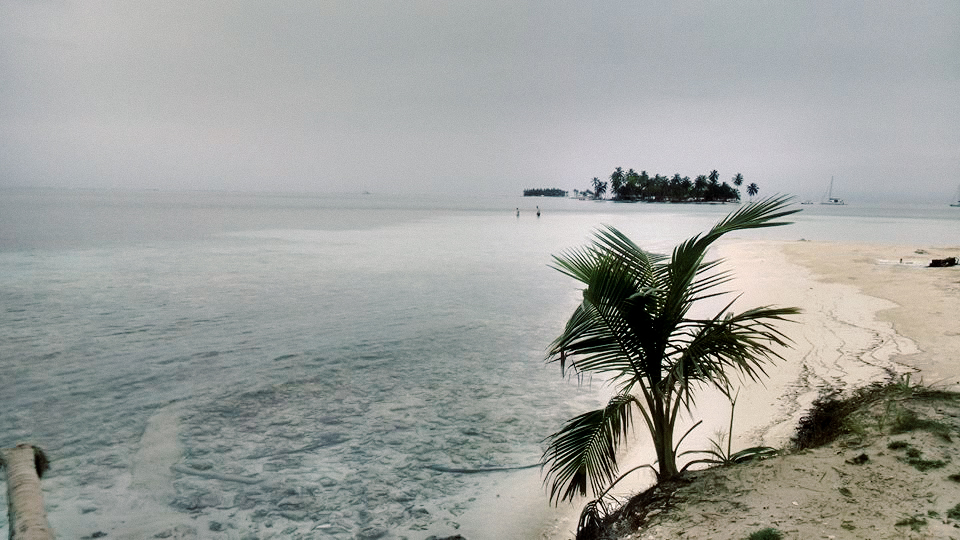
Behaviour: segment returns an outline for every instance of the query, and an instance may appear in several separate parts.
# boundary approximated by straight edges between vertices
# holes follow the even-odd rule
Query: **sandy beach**
[[[957,255],[959,247],[855,245],[808,242],[769,242],[733,241],[721,245],[714,254],[726,258],[737,274],[729,289],[743,292],[736,309],[769,304],[801,307],[803,311],[796,323],[783,327],[795,344],[771,370],[763,384],[747,384],[741,389],[734,427],[734,450],[760,444],[781,448],[787,445],[801,416],[823,389],[852,390],[897,374],[911,374],[911,379],[944,390],[957,390],[960,385],[960,363],[956,363],[960,342],[960,269],[926,267],[931,259]],[[739,472],[734,489],[725,482],[724,495],[717,495],[717,507],[707,502],[674,509],[649,527],[624,538],[743,538],[764,524],[776,523],[791,538],[816,538],[941,537],[904,535],[902,528],[889,527],[889,536],[876,528],[877,515],[893,516],[905,512],[911,498],[926,501],[940,497],[944,505],[953,494],[936,492],[908,466],[898,474],[896,466],[887,467],[881,492],[887,495],[859,499],[858,508],[866,506],[869,511],[848,513],[842,508],[831,508],[832,497],[820,497],[805,483],[830,480],[831,466],[848,486],[859,485],[847,469],[840,475],[838,467],[847,457],[842,450],[827,448],[779,459],[772,473]],[[694,449],[714,433],[711,427],[685,447]],[[708,425],[726,417],[728,410],[705,415]],[[720,501],[736,498],[736,516]],[[644,456],[642,450],[634,450],[623,467]],[[635,493],[651,484],[639,479],[631,486]],[[825,516],[836,518],[832,528]],[[953,502],[960,501],[960,488]]]

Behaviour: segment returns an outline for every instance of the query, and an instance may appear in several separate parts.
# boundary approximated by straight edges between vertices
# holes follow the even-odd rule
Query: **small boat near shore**
[[[845,205],[845,201],[842,199],[833,197],[832,192],[833,185],[834,179],[831,175],[831,180],[826,199],[819,204],[826,205]]]
[[[949,205],[952,207],[960,207],[960,186],[958,186],[956,197],[956,202]]]

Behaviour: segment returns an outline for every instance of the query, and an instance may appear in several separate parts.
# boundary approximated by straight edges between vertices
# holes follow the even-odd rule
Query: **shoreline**
[[[740,295],[733,309],[739,311],[762,305],[797,306],[804,310],[795,323],[782,327],[795,346],[783,352],[784,360],[771,364],[766,380],[743,385],[736,405],[732,450],[761,445],[781,448],[787,445],[801,417],[824,389],[838,389],[845,392],[907,373],[945,390],[960,390],[960,367],[949,362],[960,348],[960,333],[953,327],[960,318],[960,273],[954,269],[926,269],[930,259],[956,254],[960,248],[925,248],[885,245],[732,239],[721,242],[710,256],[724,258],[735,276],[726,289]],[[683,449],[706,449],[716,430],[725,430],[730,412],[729,404],[702,408],[710,409],[709,413],[695,413],[706,422],[685,441]],[[621,464],[621,470],[653,461],[645,433],[639,429]],[[617,495],[625,498],[654,485],[652,477],[622,482]],[[555,528],[553,539],[568,539],[573,536]],[[577,513],[586,501],[577,503]],[[710,403],[709,397],[699,403]]]
[[[781,447],[787,443],[799,419],[823,387],[837,385],[851,390],[892,373],[918,373],[918,378],[946,389],[960,389],[960,366],[952,365],[960,346],[956,322],[960,317],[960,272],[958,268],[925,268],[930,259],[960,253],[960,248],[937,249],[898,246],[732,239],[721,241],[708,257],[724,257],[735,276],[726,289],[742,295],[732,309],[738,311],[762,305],[799,306],[805,310],[796,323],[784,328],[797,345],[784,353],[785,359],[770,366],[768,379],[744,386],[736,407],[733,450],[759,445]],[[140,496],[130,487],[168,482],[169,471],[159,470],[154,478],[141,466],[176,461],[179,451],[175,446],[155,445],[154,452],[137,453],[131,472],[115,485],[106,486],[97,500],[61,499],[49,495],[60,490],[57,477],[44,481],[48,512],[60,535],[109,529],[111,538],[139,538],[145,530],[167,530],[174,534],[221,525],[230,517],[229,512],[217,510],[210,520],[198,522],[190,516],[165,511],[170,492]],[[425,531],[408,531],[407,538],[421,540],[432,534],[442,537],[461,533],[469,540],[481,538],[535,538],[543,540],[572,539],[584,499],[551,507],[544,491],[539,468],[521,471],[488,473],[475,480],[483,489],[474,506],[455,519],[463,526],[457,530],[438,522]],[[718,429],[726,430],[731,407],[721,398],[700,393],[705,422],[685,442],[681,450],[706,449]],[[621,471],[653,461],[652,450],[639,424],[620,466]],[[144,436],[153,440],[172,440],[168,433],[176,429],[176,407],[158,412]],[[652,486],[652,474],[643,470],[618,485],[617,496],[626,497]],[[129,521],[126,511],[152,509],[150,523]],[[66,521],[66,511],[80,508],[83,516]],[[677,428],[681,434],[690,422]],[[105,515],[107,507],[117,510]]]
[[[900,357],[899,361],[922,374],[926,383],[952,390],[960,390],[960,366],[951,361],[960,349],[960,330],[956,327],[960,316],[960,274],[957,267],[931,268],[927,266],[932,259],[960,254],[960,246],[946,246],[942,247],[893,245],[885,246],[854,244],[806,243],[786,244],[786,249],[791,259],[812,269],[821,281],[828,283],[849,283],[866,295],[884,300],[890,305],[877,311],[876,318],[890,324],[897,333],[918,344],[916,350]]]

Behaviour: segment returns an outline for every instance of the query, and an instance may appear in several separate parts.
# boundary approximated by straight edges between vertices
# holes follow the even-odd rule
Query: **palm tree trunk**
[[[670,426],[668,417],[663,402],[658,400],[653,420],[656,427],[656,431],[653,438],[659,466],[659,476],[658,481],[663,481],[671,479],[678,474],[676,463],[676,457],[673,451],[673,430]]]
[[[669,480],[679,474],[676,463],[676,457],[673,452],[672,431],[666,430],[661,436],[657,450],[659,464],[660,476],[659,480],[664,481]]]
[[[45,463],[45,458],[38,459],[42,452],[30,445],[20,444],[16,448],[0,450],[2,461],[6,468],[8,506],[9,540],[53,540],[54,534],[47,521],[39,479],[39,463]]]

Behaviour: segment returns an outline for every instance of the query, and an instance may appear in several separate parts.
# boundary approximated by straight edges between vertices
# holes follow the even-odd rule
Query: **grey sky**
[[[806,198],[820,198],[833,175],[840,196],[949,200],[960,183],[960,1],[907,2],[597,2],[490,0],[482,2],[392,1],[99,0],[0,0],[0,186],[25,185],[194,189],[483,193],[515,195],[524,187],[586,188],[593,176],[607,177],[616,165],[656,173],[695,176],[716,168],[726,180],[740,171],[764,193],[791,192]]]

